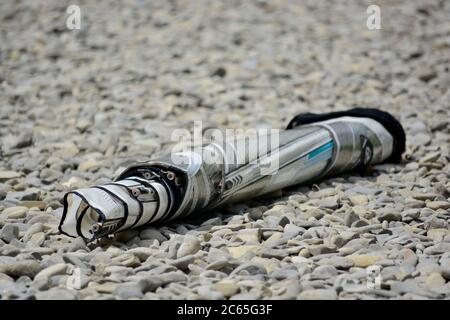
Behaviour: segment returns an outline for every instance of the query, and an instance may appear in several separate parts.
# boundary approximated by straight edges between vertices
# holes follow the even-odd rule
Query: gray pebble
[[[432,246],[427,247],[424,251],[425,254],[431,255],[442,254],[448,252],[450,252],[450,243],[443,242]]]
[[[270,278],[271,277],[277,280],[289,279],[293,279],[298,278],[299,274],[297,270],[289,269],[277,269],[270,274]]]
[[[9,263],[0,263],[0,273],[4,273],[11,276],[15,277],[24,276],[22,275],[28,276],[32,278],[41,271],[41,267],[37,261],[31,260],[16,260]]]
[[[43,183],[48,184],[52,183],[61,178],[62,177],[62,173],[58,171],[51,169],[47,169],[49,168],[41,170],[40,176],[39,176]]]
[[[71,291],[67,289],[59,288],[53,288],[49,290],[37,292],[35,296],[37,300],[74,300],[76,299],[76,295]]]
[[[394,221],[401,221],[402,219],[402,218],[401,214],[397,212],[393,212],[388,209],[385,211],[384,211],[378,215],[378,219],[381,221],[389,221],[387,222]]]
[[[195,259],[195,256],[193,255],[187,255],[172,261],[169,263],[181,270],[185,270],[188,268],[189,264],[193,263]]]
[[[335,267],[336,269],[343,270],[347,270],[354,266],[354,265],[353,261],[345,257],[334,256],[336,257],[324,258],[320,259],[317,263],[320,265],[329,265]]]
[[[19,235],[19,229],[17,225],[11,224],[7,223],[9,224],[5,224],[0,231],[0,239],[1,239],[7,243],[10,243],[13,239],[17,239]]]
[[[312,276],[319,279],[324,279],[336,276],[338,273],[338,272],[334,266],[330,265],[322,265],[315,268],[312,273]]]
[[[167,240],[168,239],[157,230],[153,228],[148,228],[143,230],[142,230],[139,235],[140,238],[144,240],[151,240],[155,239],[159,241],[161,243]]]
[[[336,300],[337,298],[337,294],[335,290],[333,289],[314,289],[312,290],[307,290],[303,291],[299,294],[297,299],[302,300]]]
[[[142,298],[143,296],[142,286],[140,283],[134,282],[130,282],[128,283],[118,284],[113,292],[113,295],[117,296],[121,299],[126,299],[126,300],[134,298]]]
[[[179,248],[177,252],[177,258],[181,258],[185,256],[194,254],[201,249],[200,241],[195,237],[186,235],[184,238],[183,242]]]

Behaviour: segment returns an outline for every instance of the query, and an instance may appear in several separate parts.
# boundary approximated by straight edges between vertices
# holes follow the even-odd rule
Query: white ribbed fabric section
[[[171,206],[170,196],[167,189],[163,185],[158,182],[150,180],[150,181],[137,177],[129,177],[126,179],[103,185],[80,189],[67,193],[65,199],[65,203],[63,215],[59,228],[62,233],[74,237],[80,236],[87,240],[92,240],[96,238],[96,233],[103,228],[110,233],[121,231],[133,227],[141,226],[147,223],[156,221],[166,215]]]

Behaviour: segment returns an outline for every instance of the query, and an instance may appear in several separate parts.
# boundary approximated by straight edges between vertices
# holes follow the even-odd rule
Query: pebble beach
[[[368,1],[206,1],[55,1],[0,1],[0,299],[103,299],[234,299],[342,299],[450,299],[450,1],[377,1],[381,9],[381,29],[371,30],[366,26]],[[392,113],[406,129],[406,151],[400,163],[375,165],[365,177],[351,172],[308,185],[297,186],[180,221],[129,230],[92,244],[60,234],[57,228],[61,217],[63,195],[70,190],[109,182],[128,165],[171,149],[173,129],[192,129],[194,121],[202,121],[203,128],[284,128],[297,113],[337,111],[355,107],[378,108]],[[81,11],[80,30],[67,28],[67,6],[77,4]]]

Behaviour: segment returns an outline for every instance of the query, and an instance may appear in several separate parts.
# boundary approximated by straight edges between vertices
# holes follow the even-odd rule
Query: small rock
[[[313,271],[311,275],[315,278],[323,279],[327,279],[331,277],[336,276],[338,273],[337,269],[334,266],[330,265],[322,265],[317,267],[316,267]]]
[[[9,284],[14,283],[14,279],[11,277],[3,273],[0,273],[0,285]]]
[[[349,211],[345,213],[344,218],[344,224],[349,227],[352,226],[353,223],[359,220],[358,214],[357,216],[353,211],[354,210],[349,210]]]
[[[43,244],[45,240],[45,233],[43,232],[37,232],[30,237],[27,243],[27,246],[37,247],[41,247]]]
[[[68,252],[74,252],[78,250],[88,250],[86,243],[83,238],[79,237],[75,239],[74,239],[68,247]]]
[[[76,299],[75,293],[67,289],[59,288],[51,288],[50,290],[37,292],[36,295],[36,299],[39,300],[72,300]]]
[[[285,238],[290,239],[294,238],[299,235],[304,233],[305,231],[305,229],[297,226],[293,224],[289,224],[285,225],[283,233],[284,233],[285,237]]]
[[[36,275],[34,279],[35,282],[43,281],[48,282],[49,278],[55,275],[65,274],[67,270],[68,266],[67,264],[63,263],[60,263],[53,265],[42,270],[37,274]]]
[[[412,192],[411,195],[411,197],[415,199],[424,201],[427,200],[434,200],[437,196],[436,194],[432,194],[419,192]]]
[[[292,279],[298,278],[299,274],[300,273],[296,270],[290,269],[276,269],[269,275],[273,278],[277,280]]]
[[[139,235],[140,238],[144,240],[151,240],[155,239],[159,241],[161,243],[165,241],[167,241],[167,239],[162,233],[157,230],[153,228],[149,228],[142,230],[140,234]]]
[[[14,139],[14,141],[11,145],[12,148],[18,148],[16,149],[25,148],[31,146],[33,142],[33,134],[30,132],[25,132],[21,134]]]
[[[72,158],[76,156],[79,152],[79,150],[77,146],[72,142],[61,142],[54,146],[58,148],[53,154],[53,156],[64,159],[67,158]]]
[[[193,236],[185,236],[183,242],[177,252],[177,258],[180,258],[189,255],[194,254],[201,249],[200,241],[195,237]]]
[[[24,218],[29,210],[30,209],[24,206],[13,206],[15,207],[10,207],[2,211],[1,215],[7,219],[20,219]]]
[[[396,212],[384,212],[378,216],[379,221],[389,221],[387,222],[394,221],[401,221],[402,219],[402,217],[400,213]]]
[[[210,263],[219,261],[230,260],[230,255],[226,252],[223,250],[214,248],[210,248],[208,254],[207,261]]]
[[[326,188],[315,191],[309,193],[309,197],[312,199],[318,199],[330,197],[336,195],[336,190],[333,188]]]
[[[424,66],[422,66],[416,70],[417,76],[420,80],[424,82],[428,82],[433,79],[437,77],[437,72],[430,67]]]
[[[29,228],[28,229],[23,236],[22,239],[23,242],[27,242],[31,239],[34,234],[45,231],[44,230],[44,225],[41,223],[38,223],[34,224]]]
[[[251,220],[256,221],[262,218],[263,216],[263,210],[262,210],[259,208],[251,208],[253,209],[249,209],[248,216]]]
[[[450,208],[450,202],[444,201],[430,201],[426,203],[426,205],[427,207],[433,210],[437,210],[440,209],[445,210]]]
[[[358,195],[351,196],[349,197],[350,201],[354,206],[359,205],[365,205],[367,204],[369,200],[367,196],[362,194],[356,194]]]
[[[225,77],[226,73],[227,73],[225,68],[221,67],[218,67],[216,70],[211,73],[211,76],[217,76],[221,78]]]
[[[41,192],[39,189],[35,188],[30,188],[26,190],[18,192],[9,192],[7,196],[7,199],[14,199],[20,201],[38,201],[41,197]]]
[[[43,183],[48,184],[55,182],[55,181],[60,179],[62,177],[62,173],[53,169],[47,168],[41,171],[39,176]]]
[[[281,218],[278,223],[278,225],[284,228],[287,224],[291,224],[290,223],[289,217],[288,219],[286,216],[285,216],[281,217]]]
[[[408,248],[401,250],[400,254],[403,256],[403,260],[402,264],[405,265],[416,266],[418,262],[418,257],[415,252],[410,249],[406,249]]]
[[[116,288],[118,284],[116,283],[109,282],[100,284],[96,283],[92,283],[88,286],[100,293],[104,293],[109,294],[113,293]]]
[[[429,208],[422,208],[420,211],[420,218],[423,219],[424,219],[435,216],[436,214],[437,213],[433,210]]]
[[[232,258],[238,259],[239,258],[245,255],[250,252],[255,253],[259,250],[259,246],[255,245],[243,245],[241,246],[233,247],[229,247],[227,248]]]
[[[317,262],[319,266],[320,265],[330,265],[340,270],[347,270],[354,266],[354,262],[350,259],[349,258],[336,256],[336,257],[325,258],[321,259]]]
[[[78,177],[72,177],[67,181],[60,184],[62,185],[68,189],[74,189],[87,187],[86,181]]]
[[[441,242],[446,236],[450,234],[449,230],[445,229],[441,229],[437,228],[439,229],[434,229],[428,230],[427,235],[427,237],[431,238],[435,242]]]
[[[186,255],[186,256],[179,258],[169,263],[181,270],[186,270],[190,264],[194,262],[195,258],[195,256],[193,255]]]
[[[78,120],[76,124],[76,128],[82,133],[84,132],[92,125],[90,120],[85,118],[82,118]]]
[[[212,285],[212,289],[220,292],[227,298],[232,296],[239,292],[240,288],[234,281],[227,280],[223,280]]]
[[[81,269],[87,269],[87,267],[85,263],[79,258],[73,254],[67,253],[68,254],[63,254],[63,256],[62,257],[64,262],[80,268]]]
[[[431,260],[423,260],[418,263],[416,267],[416,271],[417,271],[422,275],[426,275],[426,276],[432,273],[440,272],[441,268],[440,268],[439,264]]]
[[[306,218],[314,218],[318,220],[322,218],[325,214],[326,213],[322,210],[318,208],[309,208],[311,209],[307,209],[303,214]]]
[[[17,225],[6,223],[0,231],[0,239],[1,239],[7,243],[10,243],[13,239],[17,239],[19,235],[19,229]]]
[[[414,220],[419,218],[420,214],[420,210],[418,209],[409,209],[404,211],[401,213],[403,221],[408,220]]]
[[[278,242],[283,240],[281,240],[283,237],[283,233],[281,232],[274,232],[272,233],[271,233],[270,237],[265,240],[264,243],[265,245],[269,246],[274,243],[278,243]]]
[[[407,280],[400,282],[395,282],[391,284],[391,290],[400,294],[409,293],[411,293],[419,291],[420,289],[417,283],[412,279],[407,279]]]
[[[286,250],[280,249],[267,248],[263,248],[260,252],[261,257],[268,258],[273,258],[278,259],[280,260],[289,255],[289,254]]]
[[[251,292],[239,293],[230,297],[230,300],[256,300],[261,299],[262,293],[263,292],[257,291],[249,291]]]
[[[31,260],[17,260],[14,262],[5,264],[3,263],[0,264],[0,273],[4,273],[13,277],[28,276],[33,279],[35,275],[41,271],[41,267],[37,261]]]
[[[355,221],[351,224],[352,229],[353,228],[358,228],[368,226],[370,224],[367,220],[359,219]],[[385,220],[384,220],[384,221],[388,222]]]
[[[141,284],[136,282],[128,282],[130,283],[125,283],[117,285],[113,291],[113,295],[117,296],[122,299],[142,298],[143,296],[143,292]]]
[[[91,169],[99,167],[103,165],[103,162],[94,159],[90,159],[79,164],[78,169],[80,171],[88,171]]]
[[[441,271],[440,269],[441,274],[445,279],[450,280],[450,259],[446,259],[448,260],[441,261]]]
[[[335,290],[333,289],[312,289],[310,290],[305,290],[300,293],[297,298],[297,299],[302,300],[336,300],[337,298],[337,294]]]
[[[375,195],[379,194],[383,192],[383,190],[379,188],[372,188],[361,186],[356,186],[346,191],[347,194],[354,194],[371,195]]]
[[[426,283],[428,287],[430,287],[434,288],[443,286],[446,282],[445,280],[440,273],[435,272],[430,274],[429,275],[426,280]]]
[[[13,171],[0,171],[0,182],[4,182],[8,180],[20,178],[22,176],[21,173]]]
[[[442,242],[435,245],[428,247],[424,250],[424,253],[430,255],[442,254],[448,252],[450,252],[450,243]]]
[[[425,133],[418,133],[414,135],[413,134],[409,140],[414,146],[426,146],[430,144],[431,140],[431,136],[427,133],[423,132]],[[405,175],[404,174],[405,177],[411,175],[411,176],[407,178],[411,178],[417,175],[417,173],[416,172],[412,172]],[[404,181],[412,181],[409,179],[401,179]],[[414,180],[415,179],[411,180],[414,181]]]
[[[241,231],[240,229],[236,235],[236,238],[246,243],[247,244],[256,244],[260,242],[261,236],[261,229],[242,229]]]
[[[431,216],[426,219],[424,223],[424,227],[427,229],[438,229],[442,230],[442,229],[446,230],[448,224],[446,220],[437,218],[436,216]]]
[[[346,257],[352,261],[353,261],[355,267],[358,267],[365,268],[372,265],[377,261],[382,259],[382,257],[378,255],[360,254],[353,254],[355,255],[350,255]]]
[[[47,202],[41,201],[27,200],[29,201],[20,201],[19,204],[28,208],[37,208],[40,210],[44,210],[48,207],[54,209],[58,208],[62,205],[60,203],[55,201],[48,203],[50,204],[45,203]]]
[[[337,196],[331,196],[333,197],[329,197],[318,200],[317,201],[318,206],[322,208],[333,209],[333,210],[338,208],[339,206],[339,197]]]
[[[201,298],[209,300],[221,300],[225,297],[224,296],[221,292],[213,290],[211,290],[212,288],[208,286],[199,286],[195,288],[195,289]]]
[[[312,245],[308,246],[308,249],[311,255],[313,256],[330,253],[334,253],[338,251],[337,250],[336,246],[327,245],[321,244],[317,245]]]
[[[129,253],[126,253],[113,258],[113,262],[118,263],[123,266],[133,268],[140,266],[140,259],[138,258],[133,254]]]

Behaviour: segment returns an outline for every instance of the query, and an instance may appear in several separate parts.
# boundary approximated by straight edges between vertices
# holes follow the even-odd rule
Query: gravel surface
[[[380,1],[382,30],[367,30],[367,1],[151,1],[76,1],[81,8],[81,30],[66,29],[67,1],[0,1],[0,294],[2,299],[425,299],[450,299],[450,152],[450,1]],[[145,159],[170,146],[172,128],[192,128],[193,120],[203,120],[203,126],[238,127],[283,127],[298,112],[340,110],[356,106],[376,107],[391,112],[403,122],[407,133],[407,151],[401,164],[376,166],[368,177],[348,174],[310,186],[296,187],[188,221],[124,232],[109,240],[92,245],[57,233],[63,193],[71,189],[107,182],[123,167],[136,160]]]

